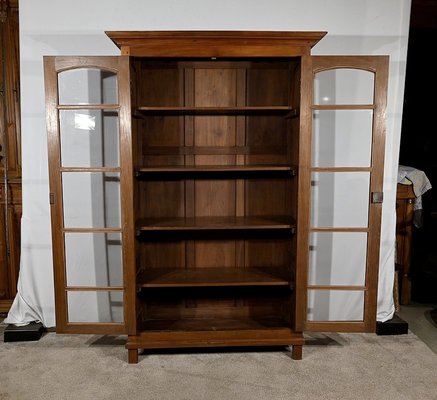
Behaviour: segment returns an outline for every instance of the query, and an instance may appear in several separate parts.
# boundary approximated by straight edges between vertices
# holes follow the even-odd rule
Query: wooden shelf
[[[217,287],[240,286],[279,286],[290,285],[291,275],[285,268],[259,267],[238,268],[220,267],[213,268],[192,268],[188,269],[180,268],[150,268],[142,270],[137,279],[137,287],[151,288],[178,287]]]
[[[140,118],[153,115],[282,115],[293,116],[297,115],[297,111],[291,107],[287,106],[256,106],[234,107],[148,107],[143,106],[135,108],[134,116]]]
[[[176,231],[221,230],[279,230],[290,229],[294,234],[295,228],[295,222],[291,217],[283,216],[271,216],[249,217],[225,216],[223,217],[186,217],[164,218],[144,218],[137,221],[136,227],[138,235],[142,231]]]
[[[268,174],[295,176],[297,171],[291,166],[271,165],[213,165],[196,165],[194,166],[159,166],[141,167],[136,170],[136,177],[140,178],[154,176],[158,175],[162,176],[166,174],[188,175],[209,175],[221,176],[224,174],[234,174],[243,175],[248,174],[252,175],[257,174],[264,177]]]
[[[132,354],[132,362],[136,362],[138,354],[136,352],[138,348],[155,349],[178,348],[213,347],[244,346],[282,346],[293,345],[292,359],[301,359],[301,346],[305,343],[302,333],[293,331],[282,317],[271,317],[261,318],[243,318],[233,319],[229,318],[201,319],[159,320],[147,320],[142,322],[138,335],[129,336],[125,348],[136,351]]]
[[[284,318],[277,316],[268,316],[270,317],[248,318],[195,318],[173,319],[156,319],[146,320],[141,323],[140,330],[143,331],[183,331],[187,332],[202,331],[218,331],[253,330],[270,328],[290,328]]]

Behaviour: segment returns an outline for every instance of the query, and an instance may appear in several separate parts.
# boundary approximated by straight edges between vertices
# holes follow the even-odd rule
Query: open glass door
[[[308,168],[309,216],[309,247],[306,296],[307,314],[306,331],[375,331],[376,314],[383,180],[386,95],[388,74],[388,58],[384,56],[334,56],[312,56],[305,61],[311,65],[307,77],[312,95],[308,96],[311,112],[311,128],[307,131],[311,139],[311,152]]]
[[[126,245],[130,240],[130,233],[132,201],[132,177],[130,157],[130,119],[128,57],[44,57],[45,74],[49,161],[50,191],[56,307],[56,329],[58,333],[126,333],[126,317],[124,313],[125,293],[124,265],[129,262]]]

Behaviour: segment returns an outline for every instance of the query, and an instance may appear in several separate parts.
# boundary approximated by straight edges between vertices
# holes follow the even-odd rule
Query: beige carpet
[[[277,351],[195,352],[163,352],[140,356],[140,364],[132,365],[127,364],[127,352],[123,346],[125,337],[104,337],[92,335],[58,335],[54,333],[45,334],[38,342],[3,343],[3,333],[4,325],[0,325],[0,400],[76,399],[110,400],[151,399],[161,400],[232,399],[244,400],[315,399],[418,400],[437,400],[437,356],[413,334],[397,336],[379,336],[372,334],[308,334],[302,361],[292,361],[286,349]]]

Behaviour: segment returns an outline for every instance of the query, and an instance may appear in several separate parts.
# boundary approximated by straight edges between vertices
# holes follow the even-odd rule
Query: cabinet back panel
[[[182,106],[184,101],[184,79],[180,70],[175,63],[171,63],[166,66],[162,65],[158,67],[144,64],[139,67],[140,79],[137,79],[137,83],[138,105],[147,106]]]
[[[142,190],[140,191],[141,199],[141,217],[179,217],[183,217],[185,214],[185,186],[183,181],[150,181],[140,186]]]
[[[283,63],[283,64],[275,66],[275,68],[257,68],[256,66],[247,69],[247,106],[261,106],[268,105],[275,106],[288,105],[289,101],[290,83],[291,73],[289,63]]]
[[[139,246],[141,254],[141,263],[140,268],[183,268],[186,262],[185,245],[185,241],[167,241],[165,242],[145,242],[140,244]]]
[[[275,289],[267,288],[227,288],[226,290],[210,288],[188,289],[173,289],[166,290],[149,290],[141,293],[140,297],[146,306],[146,311],[143,315],[148,319],[181,319],[204,318],[262,317],[279,316],[289,320],[290,312],[290,292],[288,288]]]
[[[243,257],[237,253],[237,244],[241,241],[223,239],[205,240],[193,240],[195,247],[194,252],[195,268],[222,267],[245,267],[249,268],[254,267],[290,267],[292,260],[292,254],[294,254],[292,242],[287,238],[277,238],[241,239],[244,252]],[[178,240],[174,239],[170,241],[142,241],[138,246],[141,252],[141,268],[183,268],[187,267],[185,249],[187,240]]]

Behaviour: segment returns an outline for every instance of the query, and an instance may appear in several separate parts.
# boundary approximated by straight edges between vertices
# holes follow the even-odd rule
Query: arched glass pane
[[[82,68],[64,71],[58,74],[58,86],[59,104],[118,104],[117,74],[112,72],[93,68]]]
[[[374,100],[374,74],[368,71],[357,69],[352,69],[342,68],[340,69],[332,69],[316,73],[314,81],[314,104],[322,105],[345,104],[373,104]]]

